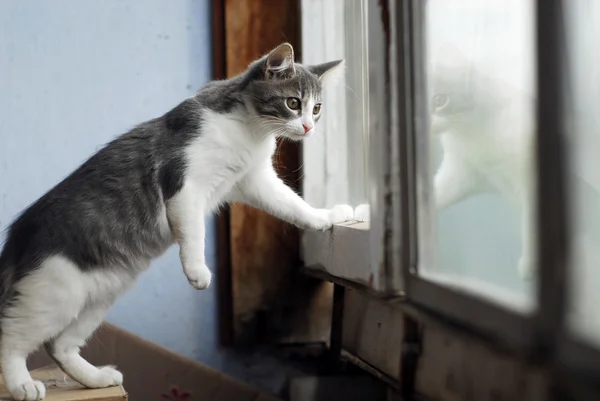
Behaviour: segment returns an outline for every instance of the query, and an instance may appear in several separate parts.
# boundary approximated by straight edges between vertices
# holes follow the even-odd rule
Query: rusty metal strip
[[[343,326],[345,294],[346,288],[338,284],[334,284],[333,304],[331,324],[330,345],[330,356],[333,370],[336,370],[339,365],[342,349],[343,331]]]

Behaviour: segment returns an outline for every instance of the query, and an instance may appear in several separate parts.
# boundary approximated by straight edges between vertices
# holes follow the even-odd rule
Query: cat
[[[80,356],[80,349],[101,323],[107,310],[120,295],[130,287],[138,275],[149,267],[150,262],[176,242],[185,275],[193,287],[204,290],[211,284],[211,273],[204,260],[205,216],[227,202],[245,202],[304,229],[328,230],[332,225],[353,219],[353,209],[347,205],[337,205],[329,209],[314,209],[279,179],[271,163],[278,137],[297,141],[313,135],[323,110],[321,95],[323,85],[339,76],[344,64],[342,59],[311,66],[295,63],[293,46],[283,43],[250,65],[245,72],[230,79],[211,82],[162,116],[143,123],[108,143],[67,177],[29,206],[10,224],[0,259],[0,365],[7,389],[16,400],[39,400],[45,397],[45,386],[30,376],[26,364],[27,356],[42,345],[63,371],[86,387],[95,388],[119,385],[124,377],[112,366],[96,368]]]
[[[518,210],[521,222],[522,252],[518,265],[518,270],[522,278],[527,279],[534,274],[536,249],[535,234],[534,164],[535,102],[533,97],[499,80],[493,79],[478,71],[454,45],[446,44],[441,47],[431,75],[430,94],[430,133],[439,139],[443,153],[442,161],[434,176],[435,207],[438,212],[477,194],[489,192],[497,192]]]

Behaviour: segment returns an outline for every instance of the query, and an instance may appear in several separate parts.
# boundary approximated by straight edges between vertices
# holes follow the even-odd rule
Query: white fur
[[[360,222],[370,222],[370,205],[368,204],[361,204],[356,207],[354,211],[354,219]]]
[[[45,260],[39,268],[24,278],[17,284],[16,289],[20,295],[11,307],[7,307],[6,314],[9,318],[2,321],[2,340],[0,352],[3,377],[12,396],[17,400],[38,400],[44,398],[45,390],[43,384],[32,379],[26,367],[25,360],[28,355],[49,339],[56,338],[55,356],[68,374],[88,387],[105,387],[122,383],[122,374],[110,367],[99,369],[91,365],[79,355],[79,349],[103,320],[105,312],[118,296],[132,284],[135,277],[135,271],[142,271],[146,266],[133,267],[130,274],[121,269],[87,272],[83,272],[67,259],[58,255]]]
[[[202,133],[187,149],[188,172],[182,190],[167,203],[164,221],[161,225],[165,238],[172,237],[180,246],[180,256],[184,272],[191,285],[198,289],[208,288],[212,276],[205,259],[205,216],[213,212],[224,202],[237,201],[252,205],[303,228],[325,230],[336,224],[353,218],[353,209],[343,204],[328,210],[312,208],[277,176],[272,164],[276,138],[246,114],[222,115],[203,109]],[[64,257],[56,255],[45,260],[39,268],[18,283],[19,299],[6,312],[11,319],[4,319],[2,326],[1,363],[4,377],[11,395],[18,400],[38,400],[44,397],[45,390],[43,384],[32,380],[25,363],[26,357],[43,343],[55,337],[54,356],[66,372],[76,380],[89,387],[104,387],[122,383],[122,375],[112,367],[96,368],[79,356],[79,349],[102,321],[106,311],[116,298],[130,287],[138,274],[149,266],[151,260],[142,260],[127,269],[100,269],[85,273]]]
[[[490,191],[497,191],[517,208],[521,216],[522,254],[518,267],[519,272],[523,278],[531,277],[535,264],[534,258],[535,252],[535,231],[532,226],[534,217],[533,213],[534,199],[532,195],[532,188],[534,183],[531,177],[531,170],[527,163],[532,161],[527,148],[519,149],[506,149],[506,147],[493,147],[498,144],[484,142],[494,142],[494,138],[487,138],[474,146],[465,146],[461,138],[450,134],[443,134],[441,140],[444,151],[443,160],[435,176],[434,183],[437,210],[442,210],[465,199],[478,193]],[[523,143],[523,139],[518,139],[516,148]],[[478,153],[469,153],[469,148]]]
[[[333,68],[329,69],[326,73],[321,76],[320,79],[325,85],[332,85],[336,84],[340,82],[346,82],[345,76],[346,70],[346,64],[345,60],[341,60],[339,64]]]
[[[434,135],[438,135],[443,151],[443,159],[434,179],[434,187],[437,211],[440,211],[478,193],[497,192],[516,207],[521,216],[522,255],[517,268],[524,279],[532,276],[535,263],[534,195],[534,149],[532,145],[534,130],[534,102],[530,97],[499,81],[485,80],[476,84],[485,95],[477,97],[478,107],[476,114],[462,119],[448,119],[432,115],[431,130]],[[447,73],[441,67],[436,73],[441,74]]]
[[[278,178],[272,164],[272,159],[275,149],[275,136],[265,131],[248,116],[242,113],[235,115],[222,115],[205,109],[204,116],[203,134],[190,146],[188,154],[189,172],[183,190],[168,203],[168,215],[180,247],[180,254],[185,273],[192,285],[199,289],[209,287],[211,275],[204,258],[204,216],[214,211],[222,202],[229,201],[243,202],[266,211],[277,217],[301,227],[321,230],[329,228],[333,224],[352,219],[353,211],[349,206],[337,206],[330,210],[312,208],[298,195]]]

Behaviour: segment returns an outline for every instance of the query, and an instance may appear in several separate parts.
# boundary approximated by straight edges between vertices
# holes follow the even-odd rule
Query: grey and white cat
[[[532,275],[535,264],[535,248],[534,183],[534,155],[535,103],[533,97],[499,80],[495,80],[483,74],[472,65],[459,50],[452,45],[447,44],[442,47],[432,73],[430,113],[431,117],[431,133],[439,138],[444,156],[434,178],[434,187],[437,211],[441,211],[477,193],[496,192],[512,204],[520,214],[522,239],[522,253],[518,266],[521,276],[527,278]]]
[[[121,384],[123,375],[112,367],[96,368],[80,356],[80,348],[101,323],[108,308],[158,256],[175,243],[179,244],[183,270],[191,285],[198,289],[208,288],[212,275],[204,260],[205,216],[226,202],[239,201],[262,209],[302,228],[324,230],[337,223],[353,219],[351,206],[341,205],[328,209],[314,209],[279,179],[271,164],[277,136],[299,141],[313,134],[322,112],[321,86],[343,68],[342,60],[311,66],[295,63],[292,45],[284,43],[254,63],[243,73],[231,79],[212,82],[162,116],[141,124],[106,145],[61,182],[23,211],[10,226],[0,258],[0,365],[8,390],[16,400],[40,400],[46,395],[42,382],[32,380],[26,365],[27,356],[42,345],[67,374],[87,387],[97,388]]]

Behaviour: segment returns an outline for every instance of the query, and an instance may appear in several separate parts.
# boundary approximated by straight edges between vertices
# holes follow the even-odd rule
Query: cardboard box
[[[46,386],[46,401],[127,401],[127,395],[122,386],[118,386],[101,389],[86,389],[81,385],[70,378],[54,364],[43,368],[37,369],[31,372],[32,377],[36,380],[42,381]],[[4,386],[3,380],[0,377],[0,400],[7,400],[12,399]]]
[[[96,366],[115,365],[124,375],[124,388],[128,395],[130,401],[274,401],[278,401],[277,398],[264,394],[252,387],[211,368],[174,353],[110,324],[106,323],[96,334],[82,352],[83,356]],[[30,370],[50,365],[53,361],[41,350],[31,357],[28,363]],[[81,390],[85,392],[90,392],[95,390]],[[90,400],[88,397],[80,400]]]

